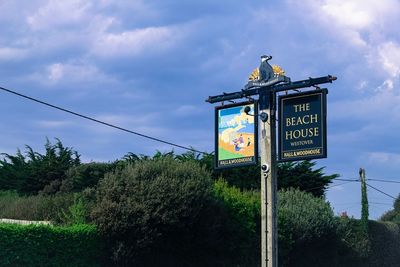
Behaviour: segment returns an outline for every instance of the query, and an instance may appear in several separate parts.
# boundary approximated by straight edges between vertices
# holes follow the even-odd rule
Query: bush
[[[368,258],[368,265],[363,266],[385,266],[392,267],[399,266],[400,260],[400,229],[398,224],[391,222],[385,222],[369,221],[369,235],[371,246],[371,252]]]
[[[184,265],[191,267],[193,251],[187,251],[196,246],[196,239],[192,239],[196,234],[196,229],[205,219],[202,215],[207,213],[207,204],[210,203],[211,181],[209,174],[204,168],[200,168],[198,164],[191,162],[180,163],[168,158],[150,160],[142,160],[132,164],[128,164],[125,168],[106,175],[99,183],[96,194],[97,200],[91,216],[99,229],[106,237],[110,246],[113,261],[120,265],[130,265],[135,263],[139,266],[177,266],[179,261]]]
[[[400,258],[400,232],[399,225],[395,223],[389,222],[369,221],[368,226],[369,232],[366,238],[364,233],[361,220],[351,219],[346,218],[341,220],[341,231],[340,235],[343,242],[342,247],[341,260],[345,266],[364,267],[364,266],[375,267],[385,266],[392,267],[399,266]]]
[[[84,202],[83,197],[76,193],[74,195],[74,200],[73,205],[69,206],[67,210],[62,210],[58,213],[58,217],[63,225],[67,225],[84,224],[87,222],[87,206]]]
[[[104,163],[90,162],[92,163],[87,163],[74,166],[67,170],[66,175],[66,179],[62,181],[61,188],[60,186],[60,191],[65,192],[78,192],[83,190],[87,188],[96,186],[99,180],[104,177],[105,173],[109,172],[114,170],[116,164],[110,163]]]
[[[214,193],[217,199],[221,200],[224,208],[227,212],[229,216],[228,221],[226,226],[230,232],[225,241],[226,252],[229,253],[232,262],[237,266],[257,266],[260,262],[260,217],[260,195],[258,192],[248,191],[241,191],[237,188],[228,186],[228,183],[224,180],[217,180],[214,185]]]
[[[338,241],[337,236],[338,223],[329,204],[324,201],[324,199],[315,197],[311,194],[296,190],[288,190],[280,191],[278,195],[278,222],[279,244],[282,249],[279,254],[279,262],[284,266],[335,266],[335,261],[337,254]]]
[[[36,267],[55,266],[99,266],[99,255],[101,255],[101,241],[95,227],[90,225],[78,225],[70,227],[58,227],[30,225],[26,226],[10,224],[0,224],[0,266],[24,266],[29,267],[38,266]]]

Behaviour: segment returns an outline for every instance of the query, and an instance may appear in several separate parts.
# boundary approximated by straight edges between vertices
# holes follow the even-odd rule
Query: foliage
[[[189,234],[192,235],[193,227],[197,225],[205,206],[209,201],[211,186],[211,181],[207,172],[197,164],[189,162],[181,163],[168,158],[143,160],[136,164],[129,164],[124,168],[108,174],[99,183],[96,194],[96,203],[92,213],[93,220],[98,225],[99,229],[107,238],[111,247],[113,260],[120,265],[136,263],[141,266],[156,259],[148,256],[151,251],[157,251],[159,263],[168,261],[167,257],[171,257],[173,251],[183,258],[193,239],[187,238]]]
[[[246,232],[254,234],[256,230],[257,221],[259,220],[260,204],[260,194],[255,192],[250,191],[246,191],[242,192],[237,188],[228,186],[228,183],[224,180],[220,179],[214,183],[214,189],[216,197],[220,199],[224,202],[226,207],[229,211],[235,220],[243,227]]]
[[[60,189],[61,192],[79,192],[87,188],[96,186],[99,180],[104,177],[105,173],[112,171],[116,168],[116,163],[102,163],[93,162],[89,163],[85,163],[78,165],[73,166],[67,170],[65,176],[67,177],[62,182]]]
[[[331,182],[331,180],[338,177],[338,174],[326,175],[323,172],[324,168],[314,169],[316,164],[315,162],[306,161],[302,161],[297,163],[287,162],[279,164],[278,169],[278,190],[281,189],[295,188],[304,191],[308,192],[312,194],[317,197],[323,196],[326,188]]]
[[[48,220],[53,222],[62,224],[65,223],[61,214],[68,211],[69,207],[74,204],[74,194],[60,194],[48,196],[43,195],[27,196],[20,196],[16,193],[11,191],[4,191],[0,193],[0,218],[28,220]]]
[[[393,209],[386,212],[381,216],[380,220],[382,221],[393,222],[399,224],[400,224],[400,193],[397,198],[395,200],[393,205]]]
[[[323,258],[331,258],[331,264],[335,254],[334,248],[337,234],[337,222],[334,217],[331,207],[321,198],[315,198],[312,194],[293,189],[280,191],[278,195],[278,232],[280,239],[280,243],[284,248],[279,255],[279,260],[283,266],[326,266],[326,260]]]
[[[27,151],[25,152],[26,156],[24,156],[18,149],[16,156],[4,154],[4,158],[0,163],[0,190],[16,190],[20,193],[29,195],[36,194],[40,192],[44,194],[52,194],[58,191],[62,181],[65,179],[65,171],[71,167],[79,164],[80,161],[78,153],[70,148],[64,146],[59,139],[56,139],[56,143],[52,144],[48,139],[45,145],[45,154],[40,154],[39,152],[35,152],[30,146],[26,146]]]
[[[399,225],[391,222],[385,222],[369,221],[369,232],[370,245],[371,247],[369,256],[366,262],[369,263],[362,266],[390,266],[392,267],[399,266],[400,258],[400,232]]]
[[[75,193],[74,196],[74,203],[66,210],[61,210],[59,214],[59,217],[63,225],[74,225],[85,224],[87,215],[86,206],[83,199],[79,194]]]
[[[362,221],[346,217],[342,217],[337,221],[339,222],[338,235],[340,236],[342,243],[342,249],[347,253],[341,253],[342,259],[347,261],[350,265],[356,266],[360,264],[364,261],[365,262],[371,252],[370,247],[370,243],[369,236],[365,234],[365,229]]]
[[[361,184],[361,221],[360,219],[362,230],[362,234],[366,237],[364,238],[368,239],[368,223],[369,211],[367,194],[367,190],[365,178],[365,172],[366,171],[361,168],[360,168]]]
[[[243,266],[255,266],[259,265],[260,237],[260,195],[258,192],[250,191],[240,191],[238,188],[229,186],[225,180],[220,179],[214,183],[214,193],[216,198],[222,201],[224,209],[227,210],[229,216],[228,219],[227,226],[231,232],[228,239],[226,237],[225,246],[229,246],[231,243],[231,249],[230,258],[237,264],[241,263],[246,264]]]
[[[28,165],[25,161],[25,158],[18,149],[15,156],[10,155],[6,154],[2,154],[5,158],[0,161],[0,190],[17,190],[21,188],[22,184],[29,175],[28,170]]]
[[[290,162],[278,164],[278,169],[277,173],[278,179],[278,189],[282,189],[295,188],[312,193],[313,195],[318,197],[323,196],[326,188],[331,182],[331,181],[339,176],[338,174],[326,175],[324,172],[324,168],[315,168],[316,162],[302,161],[300,162]],[[212,178],[216,181],[221,178],[227,181],[230,186],[234,186],[243,190],[255,190],[260,189],[260,164],[253,166],[241,167],[230,169],[214,170],[214,154],[201,154],[193,151],[189,151],[180,155],[177,155],[172,151],[165,153],[157,152],[152,158],[172,158],[180,162],[187,162],[185,161],[197,162],[211,172]],[[142,155],[139,156],[129,152],[127,159],[128,158],[132,161],[149,158]]]
[[[341,239],[341,247],[338,247],[340,258],[340,264],[337,266],[348,266],[361,267],[368,266],[373,267],[388,266],[393,267],[397,266],[400,261],[400,231],[399,227],[396,223],[388,222],[369,221],[368,227],[369,231],[368,237],[365,237],[361,221],[347,218],[341,218],[339,235]]]
[[[99,255],[101,255],[101,241],[95,227],[90,225],[76,225],[69,227],[55,227],[39,225],[30,225],[26,226],[11,224],[0,224],[0,266],[22,266],[31,267],[35,266],[39,267],[52,266],[99,266]]]

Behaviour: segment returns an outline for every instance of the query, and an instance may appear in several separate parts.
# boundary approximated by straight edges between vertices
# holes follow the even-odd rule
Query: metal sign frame
[[[225,169],[252,165],[256,165],[258,162],[258,156],[259,158],[258,151],[258,101],[254,100],[255,101],[249,101],[226,105],[215,107],[215,150],[214,165],[214,169]],[[244,107],[249,105],[253,105],[253,110],[255,114],[249,114],[246,116],[254,116],[254,150],[253,155],[250,161],[247,156],[246,162],[239,162],[243,159],[246,157],[241,157],[229,159],[226,159],[233,162],[231,163],[227,163],[222,165],[219,159],[219,112],[220,110],[243,106]]]
[[[286,95],[282,95],[278,97],[279,109],[279,113],[278,144],[278,162],[298,161],[303,160],[308,160],[322,158],[327,158],[327,103],[326,96],[329,90],[325,89],[314,90],[305,92]],[[320,124],[322,129],[319,129],[319,137],[321,141],[321,145],[312,147],[305,148],[300,145],[298,149],[288,150],[284,150],[284,127],[285,121],[283,109],[284,109],[284,101],[291,100],[298,98],[303,98],[307,99],[307,97],[314,96],[317,95],[319,98],[319,104],[320,102],[319,112],[321,120]],[[292,152],[295,154],[308,149],[311,152],[310,150],[315,149],[320,149],[320,152],[317,154],[313,153],[302,155],[300,154],[289,157],[285,157],[284,153]]]

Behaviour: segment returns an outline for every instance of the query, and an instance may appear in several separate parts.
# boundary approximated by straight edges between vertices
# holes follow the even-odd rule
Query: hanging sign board
[[[302,93],[279,96],[279,138],[278,153],[279,161],[288,161],[307,160],[327,157],[326,130],[326,99],[327,89],[322,89]]]
[[[256,115],[258,108],[256,102],[245,102],[241,103],[216,107],[215,112],[215,169],[218,169],[251,165],[257,164],[258,156],[258,126],[257,128],[258,120]],[[249,112],[245,112],[246,106]]]

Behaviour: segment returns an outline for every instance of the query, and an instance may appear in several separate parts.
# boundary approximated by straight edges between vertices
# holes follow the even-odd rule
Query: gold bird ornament
[[[250,75],[248,79],[250,81],[255,81],[260,80],[260,75],[259,68],[255,68],[251,74]],[[275,76],[283,76],[285,75],[285,71],[279,66],[277,65],[273,65],[272,68]]]

